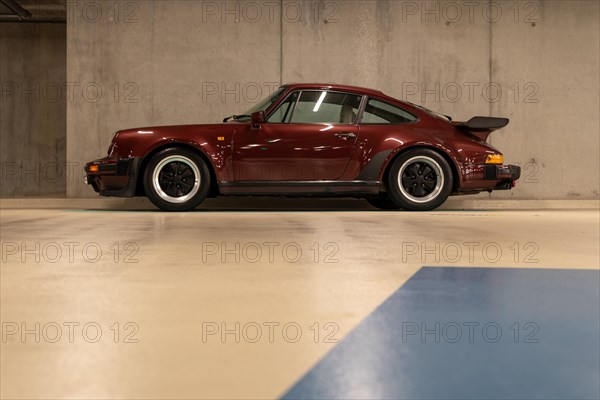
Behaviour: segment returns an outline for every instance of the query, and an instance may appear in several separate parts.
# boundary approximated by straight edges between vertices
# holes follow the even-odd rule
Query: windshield
[[[282,87],[277,90],[270,96],[262,100],[257,103],[250,109],[243,113],[243,115],[250,115],[255,112],[267,109],[272,103],[276,101],[286,88]]]

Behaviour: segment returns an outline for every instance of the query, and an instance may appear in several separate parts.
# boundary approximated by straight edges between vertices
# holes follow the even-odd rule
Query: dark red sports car
[[[186,125],[138,128],[118,131],[113,138],[106,157],[85,164],[86,182],[103,196],[146,196],[159,208],[172,211],[194,210],[206,197],[238,195],[359,197],[382,209],[430,210],[439,206],[451,195],[511,189],[520,175],[520,167],[503,164],[503,155],[485,141],[491,132],[507,125],[507,118],[475,117],[466,122],[453,122],[450,118],[419,106],[392,98],[376,90],[333,84],[290,84],[282,86],[271,96],[243,114],[225,118],[222,124]]]

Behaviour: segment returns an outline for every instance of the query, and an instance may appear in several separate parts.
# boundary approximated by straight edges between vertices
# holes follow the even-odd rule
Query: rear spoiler
[[[509,122],[509,118],[492,117],[474,116],[466,122],[452,122],[456,127],[460,129],[468,132],[476,136],[485,141],[491,132],[505,127]]]

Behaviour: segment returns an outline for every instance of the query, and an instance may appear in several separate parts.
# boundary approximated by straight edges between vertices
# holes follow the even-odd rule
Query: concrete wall
[[[599,178],[599,27],[599,4],[587,1],[532,1],[514,2],[472,1],[325,1],[241,2],[143,1],[122,3],[116,8],[100,2],[79,2],[69,8],[67,78],[78,85],[72,102],[67,103],[67,160],[78,164],[103,155],[114,132],[124,127],[218,121],[224,116],[245,110],[281,82],[316,81],[345,83],[379,88],[391,95],[417,103],[464,120],[474,115],[493,115],[510,117],[510,126],[492,135],[491,142],[505,153],[508,161],[522,165],[523,177],[516,190],[479,196],[500,198],[535,199],[598,198]],[[68,196],[91,196],[96,195],[78,180],[67,185]]]
[[[29,195],[64,196],[66,188],[66,181],[73,178],[74,167],[66,163],[66,91],[66,26],[58,24],[30,24],[0,23],[0,197],[29,196]]]

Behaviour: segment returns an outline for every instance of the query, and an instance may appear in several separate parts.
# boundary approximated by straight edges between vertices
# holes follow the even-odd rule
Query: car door
[[[299,90],[289,94],[283,103],[266,118],[266,122],[260,125],[260,129],[241,129],[236,133],[233,145],[234,176],[236,181],[312,181],[335,180],[341,177],[347,166],[358,136],[358,128],[355,122],[362,96],[356,94],[323,90]]]

